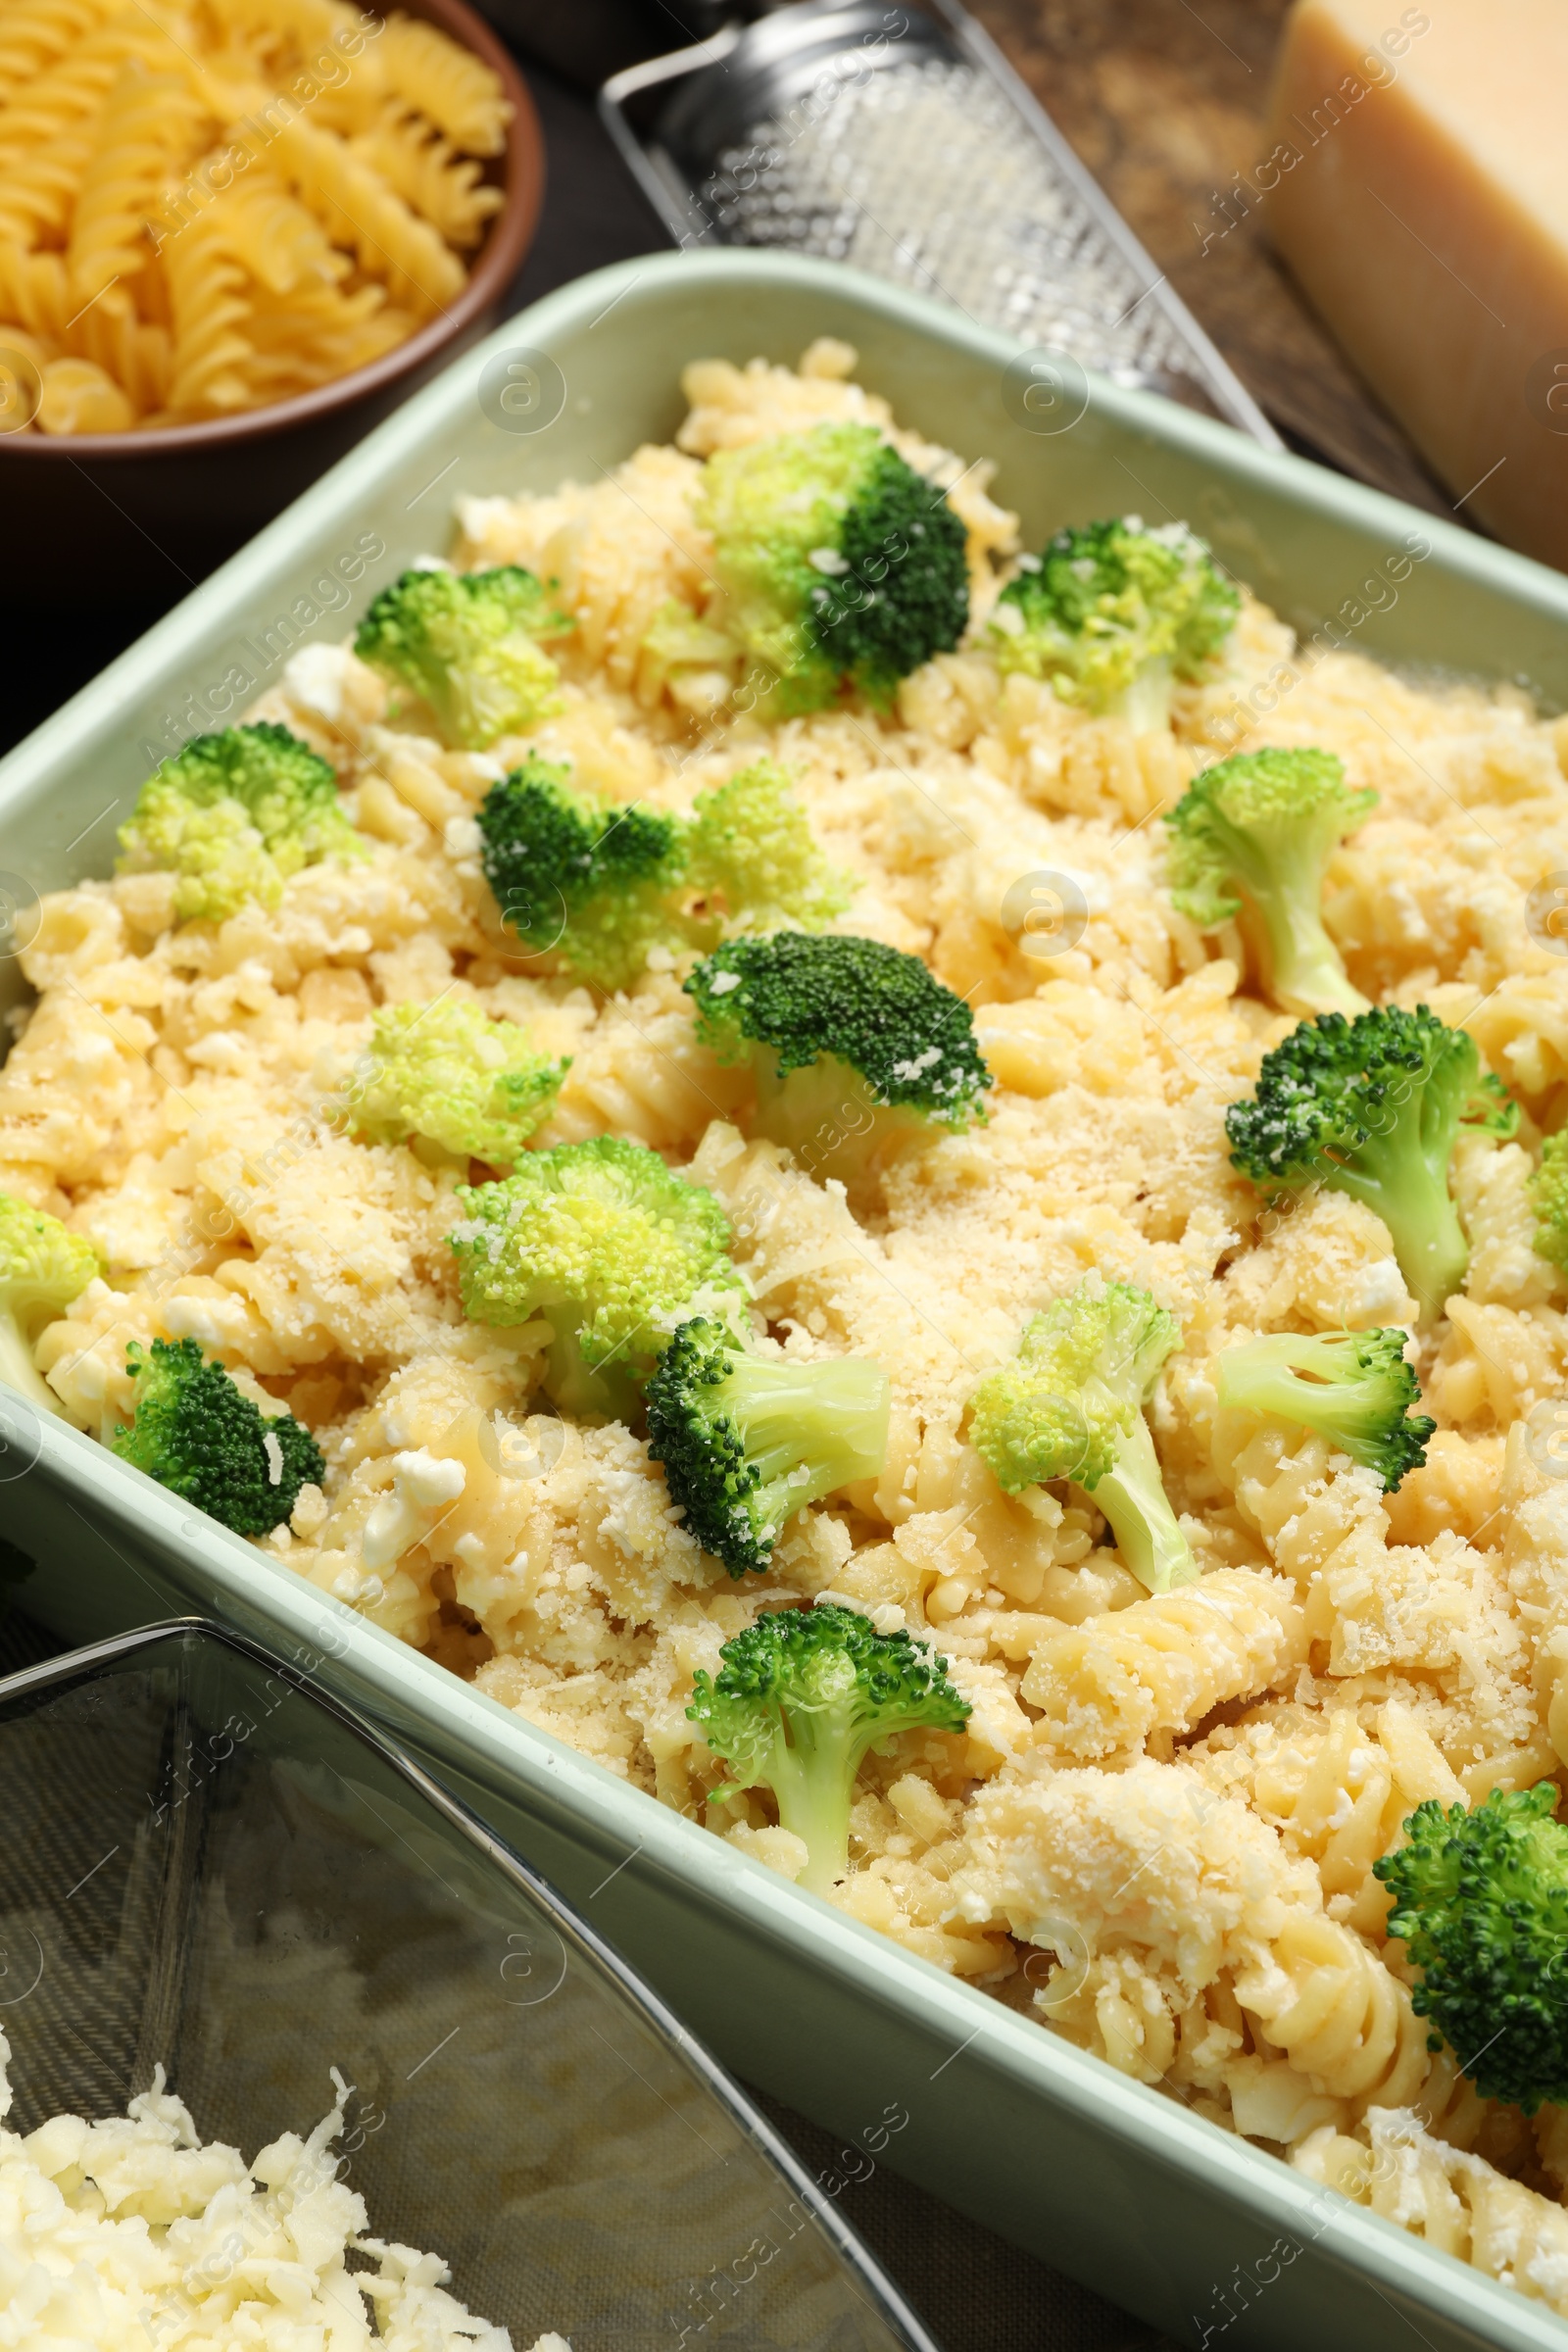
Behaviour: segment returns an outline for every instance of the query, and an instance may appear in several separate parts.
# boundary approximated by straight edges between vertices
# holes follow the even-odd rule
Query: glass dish
[[[150,1629],[29,1669],[0,1687],[0,2025],[12,2044],[13,2129],[27,2132],[52,2115],[118,2116],[161,2062],[203,2134],[255,2153],[285,2129],[307,2132],[333,2104],[332,2067],[352,2084],[339,2175],[366,2198],[371,2233],[442,2253],[462,2301],[510,2331],[518,2352],[554,2328],[585,2352],[667,2352],[695,2343],[769,2352],[934,2352],[932,2342],[771,2130],[667,2012],[548,1887],[405,1757],[263,1648],[199,1622]]]

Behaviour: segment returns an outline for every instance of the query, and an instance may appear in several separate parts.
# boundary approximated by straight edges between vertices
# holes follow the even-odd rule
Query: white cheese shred
[[[126,2116],[93,2123],[61,2114],[24,2137],[4,2128],[11,2106],[8,2042],[0,2033],[0,2348],[7,2352],[514,2352],[511,2332],[471,2314],[444,2288],[450,2275],[440,2256],[368,2236],[365,2200],[340,2180],[332,2145],[342,2131],[350,2086],[332,2070],[337,2102],[307,2138],[286,2132],[246,2165],[237,2148],[201,2141],[183,2102],[167,2091],[161,2066],[151,2090],[130,2100]],[[539,2338],[531,2352],[571,2352],[553,2332]],[[347,2268],[350,2251],[373,2260],[374,2270]]]

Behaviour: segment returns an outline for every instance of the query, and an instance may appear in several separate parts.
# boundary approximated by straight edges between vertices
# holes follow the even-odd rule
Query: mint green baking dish
[[[0,1389],[0,1501],[5,1535],[38,1560],[23,1604],[65,1636],[83,1641],[187,1610],[291,1645],[323,1687],[379,1719],[564,1889],[737,2072],[842,2133],[864,2161],[889,2164],[1184,2340],[1304,2352],[1383,2352],[1387,2343],[1533,2348],[1558,2336],[1552,2315],[1327,2192],[835,1912],[542,1735],[185,1507],[61,1422],[44,1425]],[[0,765],[0,889],[16,901],[109,867],[115,822],[156,758],[252,700],[298,643],[344,634],[351,614],[413,557],[444,545],[452,494],[546,489],[669,436],[680,416],[679,368],[696,354],[791,360],[823,332],[858,346],[862,379],[930,438],[999,463],[995,493],[1021,511],[1029,538],[1107,511],[1189,517],[1234,570],[1301,628],[1401,662],[1528,681],[1556,708],[1568,702],[1568,580],[1181,409],[1095,381],[1078,420],[1072,386],[951,311],[827,264],[753,253],[706,252],[630,262],[563,289],[454,365]]]

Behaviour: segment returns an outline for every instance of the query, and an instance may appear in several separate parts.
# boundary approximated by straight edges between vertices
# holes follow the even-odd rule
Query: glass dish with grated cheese
[[[560,1900],[419,1771],[310,1687],[312,1666],[191,1623],[138,1634],[25,1671],[0,1692],[0,2346],[97,2352],[256,2347],[258,2352],[566,2352],[566,2342],[662,2352],[685,2326],[721,2344],[785,2352],[931,2352],[929,2341],[760,2116]]]

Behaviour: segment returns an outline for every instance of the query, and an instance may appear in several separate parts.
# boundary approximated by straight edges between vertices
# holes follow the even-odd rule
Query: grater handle
[[[626,111],[629,101],[723,60],[735,46],[743,26],[734,20],[704,41],[638,63],[610,77],[600,88],[597,102],[600,119],[626,167],[678,247],[713,242],[711,225],[672,168],[664,167],[662,156],[650,156],[638,137]]]

